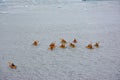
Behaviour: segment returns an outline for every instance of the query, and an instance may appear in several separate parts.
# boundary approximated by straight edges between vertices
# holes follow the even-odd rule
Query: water
[[[76,3],[87,2],[101,1],[111,1],[109,0],[0,0],[0,11],[7,9],[10,10],[10,8],[14,8],[23,7],[33,6],[40,5],[55,5],[53,4],[58,5],[60,4],[61,6],[63,4],[64,5]],[[117,1],[115,0],[110,0],[113,1]]]
[[[67,4],[67,3],[77,3],[82,1],[110,1],[110,0],[0,0],[0,5],[3,5],[4,4],[4,5],[11,5],[12,6],[12,5],[50,5],[50,4]],[[114,2],[115,0],[113,0]],[[112,1],[112,0],[111,0]]]

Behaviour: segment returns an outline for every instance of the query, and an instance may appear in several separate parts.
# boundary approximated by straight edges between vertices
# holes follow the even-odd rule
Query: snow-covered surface
[[[26,0],[17,0],[17,3],[14,2],[15,0],[11,0],[13,3],[9,0],[5,0],[9,3],[4,2],[0,3],[0,80],[120,80],[120,27],[119,29],[120,23],[120,1],[81,1],[77,1],[64,3],[65,1],[55,4],[36,4],[32,5],[27,3],[18,5],[18,2],[22,3]],[[60,49],[59,47],[52,51],[47,50],[51,42],[56,41],[58,47],[60,45],[60,38],[63,38],[70,42],[75,38],[78,40],[77,47],[73,49],[69,47],[65,49]],[[86,49],[85,46],[90,43],[94,43],[100,40],[100,48],[95,48],[92,50]],[[17,65],[17,69],[13,70],[8,67],[8,62],[11,61]],[[39,40],[40,42],[39,46],[36,47],[32,46],[33,40]],[[55,1],[61,1],[57,0]],[[74,0],[69,0],[72,1]]]

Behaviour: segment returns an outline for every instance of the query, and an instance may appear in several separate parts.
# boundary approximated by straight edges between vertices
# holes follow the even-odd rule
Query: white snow
[[[59,2],[61,0],[49,0],[50,3],[44,4],[44,1],[40,0],[41,4],[30,4],[33,3],[29,1],[24,3],[25,0],[17,0],[15,3],[15,0],[3,0],[7,2],[0,3],[0,80],[120,80],[120,27],[119,29],[120,21],[120,1],[88,1],[68,0],[67,1],[63,0]],[[78,40],[77,47],[73,49],[69,47],[65,49],[61,49],[58,47],[60,44],[60,38],[63,38],[69,42],[70,42],[75,38]],[[100,40],[100,48],[95,48],[91,50],[84,48],[90,43],[94,43]],[[49,44],[54,41],[56,41],[57,47],[55,50],[51,51],[48,50]],[[17,70],[13,70],[8,67],[8,62],[11,61],[17,66]],[[40,44],[35,48],[32,44],[34,40],[39,40]]]

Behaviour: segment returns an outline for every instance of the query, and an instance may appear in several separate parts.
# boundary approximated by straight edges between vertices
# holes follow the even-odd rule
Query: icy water
[[[3,3],[1,4],[11,5],[11,6],[16,4],[17,5],[21,5],[19,4],[24,5],[42,5],[45,4],[43,5],[57,4],[63,4],[74,3],[78,3],[84,1],[91,1],[89,2],[94,1],[113,1],[111,0],[0,0],[0,4]],[[117,0],[112,0],[115,1]]]
[[[49,0],[45,1],[41,0],[5,0],[0,2],[0,80],[120,80],[120,45],[119,47],[120,41],[120,31],[119,27],[120,23],[120,1],[95,1],[91,0],[87,1],[69,0]],[[77,45],[76,43],[76,48],[70,48],[68,44],[66,49],[59,48],[61,38],[63,38],[69,42],[71,42],[75,37],[78,41]],[[89,43],[94,43],[100,40],[100,48],[93,47],[95,48],[91,50],[85,48]],[[48,51],[49,44],[55,40],[57,47],[52,51]],[[18,68],[15,70],[9,68],[8,63],[11,60]],[[39,40],[39,45],[35,47],[32,44],[34,40]]]

